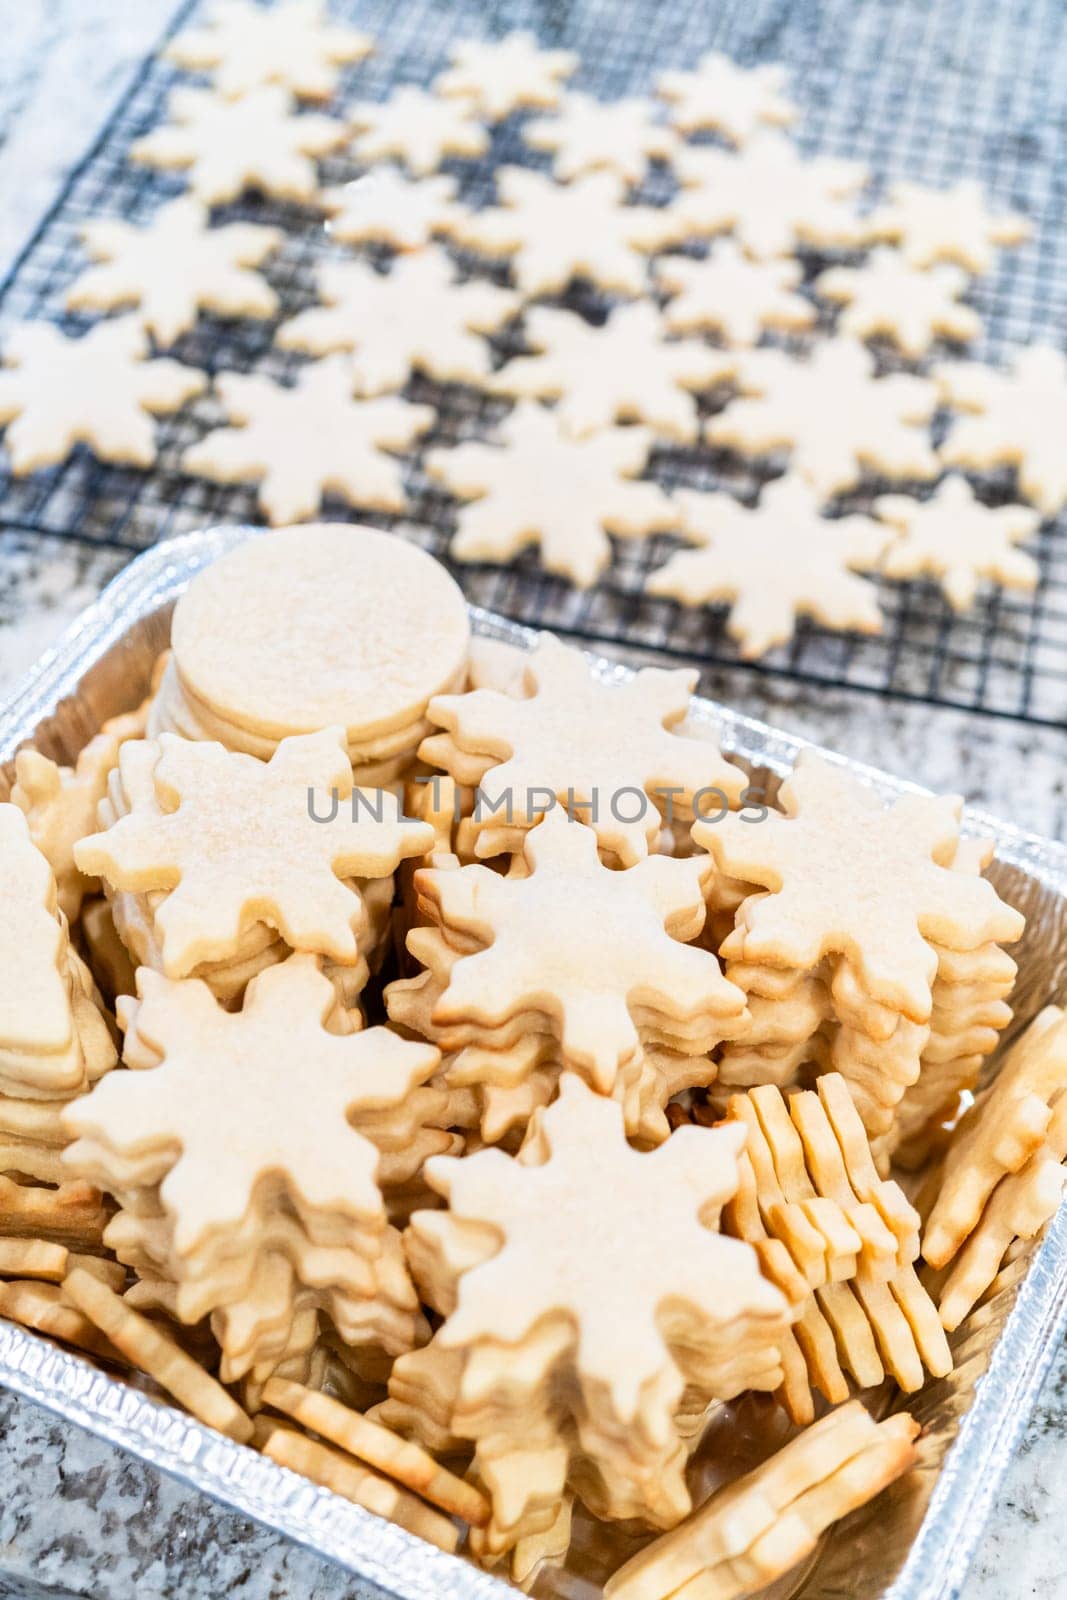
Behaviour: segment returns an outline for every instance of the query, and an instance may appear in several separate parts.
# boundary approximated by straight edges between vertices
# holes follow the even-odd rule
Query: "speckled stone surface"
[[[302,1600],[369,1599],[363,1590],[335,1569],[31,1405],[0,1391],[0,1595],[27,1600],[153,1600],[156,1596],[189,1600]],[[0,55],[0,268],[4,269],[173,9],[173,0],[34,0],[4,8],[4,48]],[[954,791],[1025,826],[1063,837],[1065,819],[1065,734],[881,700],[859,693],[809,690],[742,671],[708,674],[703,689],[737,708],[939,789]],[[1061,1500],[1067,1479],[1067,1352],[1059,1353],[966,1585],[966,1600],[1063,1600],[1067,1589],[1064,1573]],[[118,568],[119,556],[6,534],[0,537],[0,694],[5,692]]]

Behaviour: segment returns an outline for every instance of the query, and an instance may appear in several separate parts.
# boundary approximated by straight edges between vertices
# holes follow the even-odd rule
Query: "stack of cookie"
[[[175,982],[142,968],[138,975],[139,999],[124,1002],[125,1062],[135,1071],[115,1073],[66,1110],[65,1125],[77,1141],[66,1154],[69,1169],[107,1188],[122,1208],[107,1231],[107,1244],[140,1276],[139,1303],[157,1305],[188,1325],[208,1317],[222,1353],[222,1380],[260,1383],[279,1368],[305,1375],[322,1323],[337,1332],[344,1344],[394,1356],[427,1336],[397,1232],[388,1222],[381,1185],[409,1179],[430,1154],[454,1148],[450,1138],[420,1121],[438,1100],[419,1091],[438,1066],[438,1052],[379,1028],[354,1033],[338,1027],[336,993],[313,958],[297,955],[252,979],[241,1012],[226,1013],[200,981]]]
[[[50,1184],[62,1181],[61,1151],[66,1139],[58,1116],[64,1103],[85,1091],[115,1064],[116,1054],[90,972],[70,944],[66,919],[59,909],[56,884],[48,862],[33,843],[22,811],[11,803],[0,805],[0,857],[4,914],[0,919],[3,947],[0,1005],[0,1173]]]
[[[520,1137],[530,1112],[551,1098],[562,1071],[573,1071],[621,1105],[628,1134],[646,1143],[660,1143],[669,1133],[663,1107],[681,1089],[711,1083],[716,1070],[709,1054],[722,1040],[744,1031],[749,1022],[742,991],[725,980],[715,955],[685,942],[699,934],[704,918],[702,883],[708,858],[647,857],[627,869],[611,870],[598,857],[596,832],[554,810],[526,833],[520,868],[504,876],[479,864],[418,871],[415,877],[418,910],[431,924],[408,933],[408,949],[427,966],[418,976],[389,985],[385,1002],[392,1022],[448,1051],[443,1081],[459,1094],[453,1117],[471,1109],[471,1090],[483,1138],[497,1138],[515,1127]]]
[[[344,1005],[352,1007],[388,945],[395,870],[402,859],[422,856],[434,837],[430,826],[401,819],[397,797],[386,791],[356,790],[341,729],[281,741],[268,763],[228,751],[220,744],[182,740],[171,734],[124,744],[99,813],[105,831],[81,840],[74,849],[79,866],[102,877],[119,935],[136,963],[174,977],[200,976],[226,1004],[238,999],[250,977],[297,949],[323,955]]]
[[[493,1519],[473,1537],[480,1558],[491,1562],[557,1523],[568,1485],[597,1515],[672,1527],[692,1506],[684,1475],[695,1416],[746,1389],[774,1389],[781,1382],[780,1346],[794,1312],[787,1298],[762,1272],[756,1251],[717,1232],[720,1209],[736,1188],[743,1137],[739,1129],[681,1129],[660,1150],[639,1155],[627,1143],[620,1109],[568,1073],[553,1106],[535,1114],[518,1158],[488,1152],[429,1163],[429,1181],[449,1202],[449,1210],[416,1213],[405,1242],[423,1298],[446,1318],[429,1347],[397,1361],[381,1417],[435,1449],[474,1449],[473,1475],[492,1499]],[[606,1226],[605,1197],[611,1194],[611,1220]]]
[[[960,843],[958,800],[910,796],[885,809],[875,791],[809,750],[780,789],[779,805],[759,826],[745,826],[731,814],[715,825],[698,820],[692,838],[711,853],[723,877],[710,890],[716,922],[733,909],[733,927],[720,946],[728,977],[749,995],[754,1024],[748,1036],[722,1050],[720,1086],[792,1085],[804,1069],[841,1072],[883,1161],[901,1137],[895,1118],[905,1095],[930,1070],[932,1089],[919,1103],[925,1116],[944,1107],[950,1082],[964,1082],[995,1044],[1011,1013],[1003,1000],[1013,968],[998,946],[1020,936],[1024,919],[1001,900],[980,871],[986,857],[981,847]]]
[[[485,671],[501,683],[458,695],[439,695],[429,704],[429,719],[442,730],[422,742],[421,759],[446,771],[457,783],[480,791],[469,834],[479,858],[521,852],[524,834],[549,810],[562,806],[594,831],[604,863],[628,867],[656,848],[663,824],[692,822],[694,815],[719,815],[738,804],[748,781],[742,770],[724,758],[715,742],[682,732],[698,674],[651,668],[607,679],[597,673],[582,652],[545,633],[528,656],[521,677],[507,658],[489,656]]]
[[[421,740],[432,730],[425,713],[431,696],[464,684],[470,625],[462,593],[443,568],[412,544],[364,527],[316,526],[275,533],[262,548],[249,540],[206,570],[178,602],[172,624],[172,653],[149,717],[150,736],[169,729],[188,739],[216,740],[231,750],[268,760],[283,738],[341,725],[356,783],[366,787],[396,783],[412,767]]]
[[[769,1085],[729,1098],[726,1125],[741,1124],[746,1130],[741,1184],[724,1211],[724,1229],[758,1249],[766,1272],[801,1305],[797,1323],[782,1345],[784,1380],[777,1397],[795,1422],[809,1423],[815,1415],[813,1389],[835,1404],[849,1397],[849,1375],[864,1387],[876,1386],[888,1371],[906,1393],[921,1389],[927,1373],[943,1377],[953,1364],[933,1303],[916,1274],[920,1219],[896,1183],[879,1178],[865,1131],[843,1077],[829,1072],[818,1079],[818,1094],[803,1090],[788,1097]]]

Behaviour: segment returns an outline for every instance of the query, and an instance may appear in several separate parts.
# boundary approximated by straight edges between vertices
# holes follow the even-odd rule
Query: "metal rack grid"
[[[1067,303],[1067,235],[1062,227],[1066,168],[1057,160],[1061,129],[1067,121],[1066,25],[1057,0],[1037,0],[1022,12],[1001,0],[821,0],[497,0],[354,0],[336,8],[377,37],[376,55],[344,73],[338,104],[383,97],[398,82],[429,83],[457,40],[531,27],[545,44],[578,49],[584,63],[573,84],[605,98],[649,91],[656,72],[716,47],[743,64],[783,60],[801,113],[795,132],[804,151],[859,158],[871,166],[876,189],[900,176],[939,187],[969,176],[981,180],[994,207],[1022,210],[1035,224],[1034,238],[1023,250],[1002,252],[996,272],[976,283],[971,297],[986,323],[986,336],[969,354],[993,361],[1034,338],[1058,342]],[[815,684],[846,686],[1053,725],[1067,721],[1067,524],[1044,527],[1036,547],[1042,579],[1034,597],[992,591],[971,614],[955,617],[933,583],[880,584],[886,629],[875,639],[832,633],[802,622],[794,641],[750,668]],[[62,465],[17,481],[0,462],[0,529],[137,552],[161,538],[215,521],[259,521],[253,489],[212,486],[180,471],[181,450],[223,419],[209,395],[159,425],[159,461],[150,473],[101,464],[80,448]],[[184,183],[126,161],[130,142],[163,119],[168,88],[186,78],[160,59],[150,59],[0,287],[0,322],[44,316],[74,330],[87,321],[64,313],[64,291],[86,263],[77,230],[91,216],[145,219]],[[617,543],[614,563],[599,586],[583,594],[540,570],[532,554],[505,568],[454,568],[472,600],[519,619],[597,642],[635,645],[711,665],[737,662],[720,607],[686,610],[643,593],[643,579],[677,544],[664,536]],[[470,390],[414,379],[409,395],[437,406],[438,422],[406,461],[411,510],[404,518],[359,515],[339,502],[325,505],[324,516],[397,527],[446,560],[455,507],[421,471],[426,449],[483,433],[504,407]],[[314,301],[314,266],[335,252],[315,211],[247,198],[217,213],[281,223],[288,241],[265,271],[281,298],[283,319]],[[205,315],[172,353],[211,372],[252,368],[284,377],[299,361],[271,347],[276,322],[230,322]],[[664,484],[728,488],[749,499],[781,464],[752,469],[708,449],[662,448],[649,469]],[[514,117],[497,130],[485,161],[450,163],[468,203],[492,200],[492,171],[503,160],[546,165],[525,149]],[[597,318],[609,301],[580,287],[563,301]],[[986,478],[981,492],[992,504],[1012,496],[1009,473]],[[341,183],[358,171],[348,157],[324,164],[324,181]],[[651,178],[646,198],[664,198],[671,181],[663,172]],[[871,484],[848,505],[860,509],[883,485]],[[198,10],[183,6],[169,33]]]

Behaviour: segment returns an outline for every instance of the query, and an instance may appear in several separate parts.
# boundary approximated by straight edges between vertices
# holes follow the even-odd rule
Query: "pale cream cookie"
[[[281,229],[242,222],[211,228],[209,210],[193,197],[182,197],[165,204],[146,225],[139,227],[118,219],[93,219],[81,229],[81,240],[96,264],[78,277],[67,293],[66,305],[73,310],[107,310],[134,304],[146,329],[160,345],[170,344],[194,325],[199,311],[210,310],[225,316],[267,318],[277,312],[277,296],[262,276],[254,270],[283,242]]]
[[[685,134],[707,129],[720,133],[735,144],[742,144],[768,125],[780,126],[792,122],[797,112],[784,93],[787,73],[781,64],[764,64],[746,70],[719,52],[708,51],[699,60],[695,70],[662,72],[657,79],[657,92],[671,104],[671,122]]]
[[[888,201],[875,209],[866,221],[868,235],[897,242],[908,263],[921,268],[938,261],[954,262],[978,275],[990,271],[995,261],[995,245],[1019,245],[1029,238],[1033,229],[1024,217],[1010,213],[995,215],[989,209],[980,183],[965,179],[950,189],[939,190],[908,182],[897,182],[890,187]]]
[[[64,460],[78,442],[86,443],[101,460],[146,467],[156,460],[154,417],[172,413],[207,386],[204,373],[167,358],[147,360],[148,338],[136,318],[124,318],[98,324],[80,338],[70,338],[49,323],[37,322],[17,326],[4,343],[4,368],[0,373],[0,424],[8,424],[5,442],[13,473],[20,475]]]
[[[581,441],[565,435],[554,415],[536,403],[521,403],[501,424],[494,444],[470,440],[450,449],[431,449],[426,458],[427,473],[458,497],[476,502],[460,511],[450,553],[459,561],[509,561],[529,545],[539,545],[543,567],[583,587],[592,584],[610,561],[609,535],[632,538],[675,526],[678,514],[672,500],[654,482],[630,482],[645,468],[652,443],[651,431],[643,427],[610,428]]]
[[[901,535],[887,547],[881,569],[890,578],[934,577],[955,610],[964,611],[973,606],[982,579],[1010,588],[1031,592],[1039,582],[1040,570],[1034,558],[1015,547],[1036,532],[1041,520],[1039,512],[1016,505],[988,507],[978,501],[969,483],[959,474],[949,474],[930,499],[922,502],[904,495],[881,496],[874,503],[874,512]]]
[[[494,41],[463,40],[450,49],[451,67],[435,80],[434,87],[441,95],[461,97],[490,121],[498,122],[515,110],[530,107],[542,108],[556,106],[560,95],[561,83],[572,75],[579,65],[577,52],[562,49],[540,50],[534,35],[527,31],[516,31]]]
[[[973,415],[955,421],[939,453],[948,465],[980,470],[1005,465],[1017,467],[1020,489],[1046,515],[1055,515],[1067,502],[1067,453],[1063,450],[1067,429],[1067,357],[1050,345],[1036,344],[1015,353],[1007,372],[976,363],[945,363],[933,370],[942,400]]]
[[[513,396],[557,399],[556,413],[565,429],[579,438],[621,421],[642,421],[664,437],[685,443],[698,438],[699,417],[692,391],[708,388],[733,373],[733,359],[699,342],[668,340],[662,314],[648,301],[617,308],[603,325],[598,328],[572,312],[538,305],[527,310],[524,320],[525,340],[539,354],[512,359],[493,377],[493,389]]]
[[[847,306],[838,321],[839,332],[863,339],[880,336],[888,338],[910,359],[922,357],[938,337],[965,344],[980,336],[983,324],[974,309],[958,302],[968,286],[968,275],[959,267],[947,262],[920,269],[909,264],[905,256],[893,248],[876,249],[860,267],[838,266],[825,271],[815,280],[814,289],[824,298]]]
[[[673,162],[683,191],[673,206],[685,231],[708,234],[731,230],[749,255],[762,258],[791,254],[798,246],[835,247],[855,245],[865,236],[851,202],[867,181],[867,170],[857,162],[828,157],[803,157],[788,137],[774,131],[757,134],[739,153],[708,146],[683,146]]]
[[[485,127],[475,121],[466,103],[444,99],[413,85],[400,85],[385,102],[357,104],[351,116],[351,126],[356,132],[352,148],[359,159],[367,164],[395,156],[417,177],[434,173],[447,156],[478,157],[488,149],[489,137]]]
[[[796,331],[809,328],[815,320],[814,306],[795,291],[803,279],[801,263],[791,259],[753,260],[730,238],[717,239],[704,259],[670,255],[655,262],[653,270],[657,285],[672,296],[664,311],[667,326],[672,332],[714,331],[730,346],[756,345],[766,329]]]
[[[208,70],[218,91],[228,97],[238,97],[265,84],[277,84],[303,98],[321,100],[329,98],[338,87],[338,67],[363,60],[373,50],[373,39],[355,29],[329,20],[323,0],[289,0],[268,10],[250,0],[214,0],[205,24],[184,30],[165,48],[164,57],[189,70]]]
[[[325,305],[304,310],[280,327],[275,340],[280,347],[320,355],[339,350],[353,351],[350,371],[353,388],[357,394],[372,395],[403,387],[415,368],[442,381],[480,384],[490,376],[490,347],[477,335],[495,332],[520,308],[518,294],[483,280],[458,281],[455,265],[441,248],[433,245],[395,261],[385,275],[365,261],[327,262],[316,273],[317,289]]]
[[[632,96],[607,103],[575,90],[566,95],[556,115],[533,120],[524,128],[524,139],[533,149],[554,153],[553,170],[557,178],[566,182],[584,173],[602,169],[614,171],[631,183],[639,184],[647,174],[650,161],[670,161],[677,145],[676,135],[656,119],[655,109],[649,101]]]
[[[866,468],[886,477],[928,479],[938,475],[939,462],[919,424],[928,422],[936,407],[936,387],[931,381],[908,373],[876,378],[874,358],[862,344],[838,336],[820,343],[805,360],[797,359],[780,350],[763,349],[738,353],[736,380],[745,397],[731,402],[707,424],[707,440],[756,457],[787,448],[793,469],[807,479],[824,501],[856,483]]]
[[[327,233],[344,243],[385,243],[398,250],[414,250],[426,245],[435,234],[456,225],[468,212],[455,199],[458,187],[455,177],[441,174],[421,179],[410,178],[398,168],[383,165],[344,185],[320,191],[319,202],[329,215]]]
[[[173,90],[168,105],[171,122],[136,140],[130,149],[130,160],[151,166],[188,172],[190,191],[206,205],[220,204],[235,199],[247,188],[289,201],[308,202],[314,198],[318,182],[314,158],[339,148],[348,136],[343,122],[317,113],[294,115],[288,91],[274,84],[253,90],[236,100],[229,100],[213,90],[184,87]]]
[[[532,170],[506,166],[497,172],[497,190],[503,205],[478,211],[449,231],[462,245],[488,255],[512,258],[516,283],[529,297],[564,289],[573,277],[585,277],[602,288],[633,297],[644,292],[646,285],[645,255],[677,241],[686,231],[676,208],[624,205],[624,182],[616,173],[591,172],[564,186]]]
[[[883,623],[876,586],[855,574],[876,569],[887,535],[871,518],[857,514],[832,520],[819,514],[819,498],[807,483],[793,475],[768,483],[757,506],[748,509],[728,494],[679,491],[674,495],[683,515],[679,535],[701,548],[676,554],[646,580],[646,591],[694,606],[726,602],[730,607],[726,630],[737,640],[743,657],[753,659],[792,638],[797,615],[810,615],[825,627],[877,634]]]
[[[215,380],[215,390],[231,425],[214,430],[183,453],[182,470],[220,483],[255,482],[260,502],[271,523],[280,524],[314,517],[326,492],[336,493],[352,505],[397,512],[407,508],[400,464],[384,452],[403,450],[431,426],[435,415],[432,407],[411,404],[394,395],[362,400],[352,398],[351,367],[346,356],[333,356],[300,369],[294,384],[286,386],[260,374],[221,373]]]

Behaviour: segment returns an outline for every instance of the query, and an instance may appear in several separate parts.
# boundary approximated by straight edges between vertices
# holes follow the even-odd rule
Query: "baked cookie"
[[[914,267],[896,249],[876,249],[860,267],[834,266],[816,279],[813,287],[823,298],[846,305],[837,325],[842,334],[865,339],[884,335],[907,357],[917,359],[926,353],[937,337],[964,344],[978,338],[983,328],[979,317],[971,307],[958,303],[970,280],[961,268],[944,262],[924,268]]]
[[[965,611],[973,606],[981,579],[1010,589],[1033,591],[1041,574],[1036,560],[1016,547],[1037,532],[1041,519],[1039,512],[1016,505],[989,507],[979,502],[968,482],[959,474],[949,474],[926,502],[900,495],[880,496],[873,505],[876,515],[896,529],[899,535],[885,550],[881,571],[893,578],[931,577],[938,581],[954,610]]]
[[[489,121],[498,122],[517,109],[553,107],[558,103],[563,81],[572,75],[579,65],[579,57],[573,50],[540,50],[534,35],[527,31],[516,31],[494,41],[465,40],[455,45],[449,51],[452,66],[435,79],[434,89],[446,97],[460,97]]]
[[[478,157],[488,149],[489,137],[485,127],[475,120],[468,106],[463,102],[444,99],[413,85],[401,85],[393,90],[388,100],[377,104],[365,103],[356,106],[351,115],[351,126],[356,132],[352,150],[362,162],[371,163],[390,157],[398,158],[415,176],[425,176],[436,171],[447,156]]]
[[[616,172],[629,183],[638,184],[646,177],[650,161],[669,162],[678,142],[672,131],[656,120],[655,107],[648,101],[634,96],[606,103],[577,91],[569,92],[554,116],[531,120],[523,130],[524,139],[532,148],[554,154],[553,170],[557,178],[566,182],[587,172],[606,169]]]
[[[1017,468],[1020,491],[1047,516],[1054,516],[1067,502],[1067,459],[1060,447],[1067,424],[1067,360],[1059,349],[1038,343],[1015,353],[1006,372],[976,363],[944,363],[933,370],[942,401],[970,415],[955,420],[939,453],[949,466],[980,470],[1005,465]]]
[[[657,92],[670,103],[670,121],[685,134],[711,129],[739,146],[767,127],[792,123],[797,111],[785,95],[786,69],[779,64],[764,64],[747,70],[719,52],[710,51],[701,56],[694,70],[662,72],[656,80]]]
[[[321,190],[318,200],[329,215],[327,233],[345,243],[383,243],[399,250],[415,250],[427,244],[435,233],[447,231],[468,214],[456,201],[457,179],[441,174],[421,179],[408,178],[399,168],[384,166],[375,168],[344,186]]]
[[[664,310],[665,323],[672,332],[710,331],[732,346],[756,345],[766,330],[800,331],[809,328],[815,320],[815,309],[808,299],[794,292],[804,278],[801,263],[790,259],[755,260],[745,254],[733,240],[725,237],[713,243],[704,259],[672,254],[654,262],[653,273],[658,287],[672,296]]]
[[[265,84],[276,84],[305,99],[326,100],[337,90],[340,66],[360,61],[373,51],[373,39],[353,28],[328,20],[324,0],[289,0],[268,10],[249,0],[214,0],[204,25],[183,30],[164,49],[165,58],[193,71],[208,70],[218,91],[228,97],[238,97]]]
[[[1013,213],[994,215],[988,208],[980,183],[965,179],[950,189],[939,190],[908,182],[891,184],[888,201],[875,209],[866,220],[868,235],[894,241],[910,264],[921,269],[940,261],[954,262],[976,274],[985,274],[994,266],[996,245],[1018,245],[1029,239],[1032,229],[1027,219]]]

